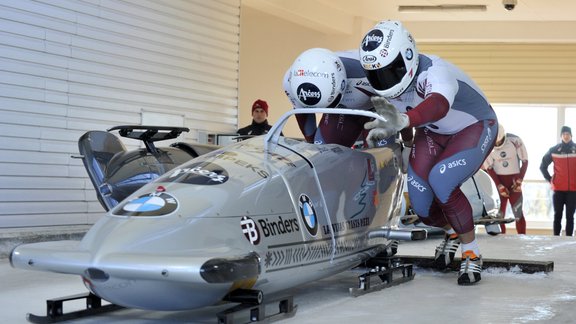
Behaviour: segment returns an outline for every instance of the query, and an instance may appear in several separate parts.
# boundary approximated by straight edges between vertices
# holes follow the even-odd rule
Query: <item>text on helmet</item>
[[[298,69],[294,71],[294,76],[303,77],[319,77],[326,78],[326,79],[330,77],[330,74],[325,72],[319,72],[301,69]]]

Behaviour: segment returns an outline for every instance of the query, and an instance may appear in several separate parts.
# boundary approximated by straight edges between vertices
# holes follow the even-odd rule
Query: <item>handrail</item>
[[[373,112],[363,110],[328,108],[300,108],[298,109],[293,109],[283,114],[270,130],[264,140],[264,151],[269,153],[269,147],[270,143],[277,144],[281,133],[289,117],[298,114],[314,114],[318,113],[331,114],[360,115],[361,116],[371,117],[386,122],[388,121],[381,116]],[[320,181],[315,170],[313,171],[314,179],[318,188],[322,207],[326,218],[327,226],[330,232],[332,247],[332,252],[331,263],[335,257],[336,249],[335,234],[333,230],[332,222]]]
[[[289,117],[298,114],[314,114],[318,113],[329,114],[334,114],[353,115],[371,117],[387,123],[388,120],[374,112],[363,110],[352,109],[336,108],[298,108],[296,109],[292,109],[281,116],[278,121],[274,123],[274,124],[264,139],[264,150],[268,151],[270,143],[273,144],[277,144],[281,133]]]

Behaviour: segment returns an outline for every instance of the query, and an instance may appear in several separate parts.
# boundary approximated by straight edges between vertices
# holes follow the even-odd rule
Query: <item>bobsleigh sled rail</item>
[[[102,299],[99,297],[91,293],[83,293],[75,295],[46,300],[47,312],[46,316],[36,315],[28,313],[26,317],[29,322],[34,323],[53,323],[82,318],[123,309],[124,307],[114,304],[102,305]],[[63,310],[63,303],[69,301],[80,300],[85,298],[85,309],[66,313]]]
[[[492,268],[504,268],[507,270],[511,270],[516,267],[523,273],[531,274],[541,272],[548,273],[554,270],[554,261],[539,261],[523,260],[501,259],[492,259],[486,258],[482,260],[483,262],[483,269]],[[404,263],[409,263],[422,268],[434,268],[434,256],[403,256],[399,255],[395,256]],[[460,267],[461,259],[462,258],[456,257],[448,267],[449,270],[458,271]]]

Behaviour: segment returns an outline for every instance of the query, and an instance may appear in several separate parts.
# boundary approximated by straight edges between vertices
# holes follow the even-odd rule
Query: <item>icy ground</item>
[[[357,286],[356,273],[349,271],[290,291],[298,308],[294,317],[279,321],[279,323],[407,323],[437,323],[441,322],[470,323],[575,323],[576,289],[576,241],[572,238],[545,236],[530,236],[502,235],[494,237],[481,234],[479,240],[483,257],[493,259],[498,258],[524,260],[554,261],[554,271],[549,273],[523,274],[517,268],[507,272],[494,267],[483,272],[481,281],[477,286],[463,287],[456,285],[456,272],[443,273],[421,268],[415,268],[415,279],[406,283],[355,298],[350,296],[349,288]],[[0,263],[0,323],[26,323],[25,314],[29,312],[40,315],[45,315],[45,299],[70,295],[86,291],[80,279],[72,276],[12,269],[4,258]],[[226,308],[220,306],[193,311],[171,312],[158,312],[138,310],[123,310],[87,319],[75,320],[69,323],[95,323],[110,322],[133,323],[216,323],[216,313]],[[399,248],[399,255],[432,255],[439,238],[433,238],[423,242],[402,242]],[[272,313],[276,311],[275,307],[266,310]]]

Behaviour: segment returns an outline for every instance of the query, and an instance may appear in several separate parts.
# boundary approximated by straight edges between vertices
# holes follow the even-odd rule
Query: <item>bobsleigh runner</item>
[[[402,224],[405,178],[401,171],[401,144],[395,143],[387,147],[357,150],[333,144],[317,145],[279,136],[289,116],[299,113],[357,114],[385,120],[374,113],[344,109],[298,109],[285,113],[268,134],[221,147],[176,142],[169,147],[157,148],[155,142],[178,137],[186,128],[134,126],[115,127],[121,136],[142,140],[147,148],[128,151],[117,137],[108,132],[90,131],[80,138],[78,147],[101,204],[109,212],[95,223],[81,241],[61,241],[26,244],[16,247],[10,255],[11,265],[16,268],[80,275],[89,293],[47,300],[47,316],[27,315],[30,322],[56,322],[126,307],[150,310],[189,310],[228,302],[236,304],[217,314],[219,323],[230,323],[240,311],[252,322],[292,316],[297,308],[291,296],[268,301],[266,296],[279,295],[288,289],[352,269],[362,269],[357,286],[349,291],[355,296],[410,280],[414,277],[413,264],[396,255],[399,240],[422,240],[426,238],[426,229]],[[63,314],[62,303],[75,299],[86,299],[86,309]],[[265,304],[278,304],[277,313],[266,315]],[[478,190],[470,195],[483,200]]]

